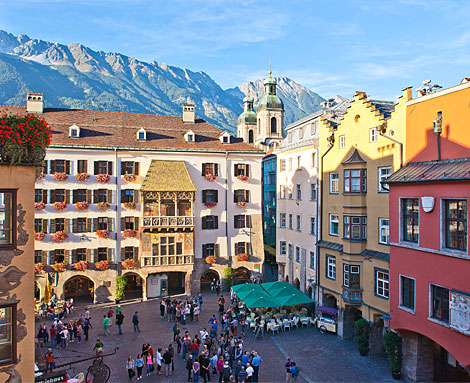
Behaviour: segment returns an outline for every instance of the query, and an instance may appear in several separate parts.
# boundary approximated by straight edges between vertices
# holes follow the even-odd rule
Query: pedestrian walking
[[[85,318],[83,326],[82,326],[84,334],[85,334],[85,341],[88,341],[89,337],[89,330],[92,326],[91,325],[90,318]]]
[[[292,368],[291,366],[290,370],[292,381],[292,383],[296,383],[297,382],[297,378],[299,375],[299,370],[297,366],[296,367],[296,362],[292,362]]]
[[[187,360],[186,363],[186,368],[188,372],[188,376],[187,381],[190,382],[192,381],[192,370],[193,362],[192,355],[189,355]]]
[[[144,364],[144,359],[142,355],[143,354],[138,354],[135,363],[137,371],[137,380],[141,380],[142,378],[142,372]]]
[[[123,312],[122,311],[121,305],[118,305],[116,309],[116,315]]]
[[[286,383],[290,383],[291,381],[291,374],[292,362],[290,358],[288,358],[286,364],[285,363],[286,375]]]
[[[123,325],[124,315],[123,316],[122,311],[120,311],[120,312],[116,314],[116,324],[118,328],[119,332],[117,333],[120,335],[122,335],[122,323]]]
[[[172,374],[172,364],[173,358],[168,348],[167,348],[164,353],[162,357],[165,367],[165,377],[171,376]]]
[[[48,351],[45,356],[46,369],[46,373],[50,368],[50,372],[52,372],[52,371],[55,366],[55,358],[54,356],[51,348],[49,348]]]
[[[127,373],[128,371],[128,378],[130,382],[135,374],[134,367],[134,361],[132,357],[133,356],[129,356],[126,363]]]
[[[80,322],[78,321],[77,320],[76,331],[76,336],[78,339],[78,344],[81,344],[82,336],[81,338],[82,332],[82,326]]]
[[[132,319],[133,326],[134,328],[134,332],[138,332],[140,333],[139,323],[138,312],[136,311],[133,316]]]
[[[49,329],[50,335],[50,347],[53,348],[57,347],[57,329],[54,324],[52,324],[50,330]]]
[[[214,278],[211,283],[211,294],[214,293],[216,293],[216,279]]]
[[[199,312],[202,312],[203,298],[201,291],[198,295],[198,306]]]
[[[103,348],[104,346],[100,338],[99,337],[96,341],[96,342],[93,349],[94,350],[96,351],[96,356],[103,355]]]
[[[199,358],[197,356],[192,366],[193,377],[193,381],[194,383],[198,383],[199,382],[200,370]]]
[[[110,318],[108,316],[104,315],[103,323],[104,333],[105,336],[111,336],[109,328],[110,324],[109,325]]]
[[[165,304],[163,300],[161,300],[160,303],[160,316],[162,320],[164,318],[165,310]]]

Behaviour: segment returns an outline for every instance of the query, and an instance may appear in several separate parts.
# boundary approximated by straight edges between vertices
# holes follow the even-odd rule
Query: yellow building
[[[411,98],[411,90],[406,88],[396,103],[368,99],[365,93],[357,91],[344,118],[337,124],[326,121],[320,129],[321,169],[321,196],[320,213],[322,225],[318,246],[319,305],[338,308],[338,335],[345,339],[354,336],[354,321],[362,317],[372,322],[371,352],[381,352],[381,342],[374,341],[380,339],[383,325],[381,317],[389,314],[389,263],[388,192],[380,181],[398,169],[403,160],[406,108],[406,101]]]

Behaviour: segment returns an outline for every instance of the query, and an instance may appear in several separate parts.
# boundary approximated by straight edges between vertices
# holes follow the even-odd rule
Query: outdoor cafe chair
[[[288,328],[290,332],[291,326],[291,322],[288,320],[284,320],[283,323],[284,332],[286,328]]]

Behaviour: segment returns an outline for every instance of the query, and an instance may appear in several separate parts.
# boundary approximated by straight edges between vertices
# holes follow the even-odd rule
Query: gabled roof
[[[349,159],[346,160],[341,163],[343,164],[347,164],[362,163],[366,163],[366,161],[360,156],[359,152],[356,147],[356,149],[355,150],[349,158]]]
[[[184,161],[174,161],[152,160],[151,164],[142,184],[141,190],[146,191],[195,191],[197,190],[193,184]]]
[[[384,182],[389,184],[396,183],[426,182],[441,181],[470,180],[470,157],[465,158],[436,161],[410,162],[393,174]]]
[[[370,100],[369,102],[383,115],[385,119],[387,119],[391,117],[391,113],[394,111],[395,107],[395,103],[390,101],[374,100]]]

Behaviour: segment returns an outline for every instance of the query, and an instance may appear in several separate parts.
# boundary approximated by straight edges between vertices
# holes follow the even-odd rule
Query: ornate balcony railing
[[[194,227],[194,216],[143,216],[143,222],[142,227],[146,228],[151,227]]]
[[[355,305],[360,305],[362,302],[362,289],[358,289],[350,288],[343,286],[343,292],[342,296],[344,301],[350,304]]]
[[[169,256],[157,256],[141,257],[141,267],[150,266],[163,266],[182,265],[193,264],[193,255],[171,255]]]

